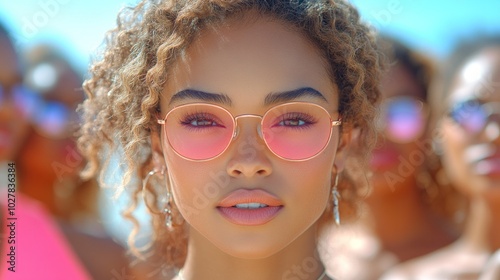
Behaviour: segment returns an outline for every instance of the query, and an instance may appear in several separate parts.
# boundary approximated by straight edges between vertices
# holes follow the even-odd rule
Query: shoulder
[[[500,250],[497,250],[496,252],[490,259],[479,279],[481,280],[496,279],[500,279]]]
[[[475,280],[484,267],[485,261],[485,255],[473,253],[457,242],[432,253],[398,265],[384,274],[380,279],[385,280],[420,279],[452,279],[473,276]]]

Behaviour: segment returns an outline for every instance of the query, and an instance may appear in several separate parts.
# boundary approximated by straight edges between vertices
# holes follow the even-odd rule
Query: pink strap
[[[43,206],[29,198],[16,193],[16,203],[14,215],[18,220],[7,220],[10,216],[6,207],[7,193],[1,192],[0,202],[3,213],[2,218],[3,229],[2,250],[0,269],[1,279],[12,280],[17,279],[24,280],[28,279],[75,280],[87,280],[91,278],[80,262],[63,235],[54,221],[43,207]],[[7,270],[11,265],[9,261],[10,246],[15,245],[15,272]],[[8,238],[10,234],[9,222],[15,222],[15,244],[8,244]]]

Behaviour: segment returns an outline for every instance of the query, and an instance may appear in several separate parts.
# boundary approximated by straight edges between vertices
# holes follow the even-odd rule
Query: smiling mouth
[[[275,196],[261,189],[238,189],[230,194],[220,201],[216,208],[223,217],[233,224],[247,226],[256,226],[268,223],[276,217],[284,207],[283,203]]]
[[[498,177],[500,177],[500,158],[490,158],[488,159],[484,159],[477,162],[473,164],[476,173],[480,175]]]
[[[266,207],[268,207],[268,205],[260,203],[242,203],[240,204],[236,204],[234,207],[241,209],[256,209]]]

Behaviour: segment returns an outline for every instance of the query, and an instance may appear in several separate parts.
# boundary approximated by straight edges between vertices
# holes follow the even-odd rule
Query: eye
[[[220,127],[224,127],[224,126],[220,120],[215,116],[211,114],[207,113],[192,113],[194,114],[189,114],[182,118],[180,122],[183,126],[191,127],[196,128]]]
[[[281,116],[280,119],[281,119],[276,126],[295,127],[305,127],[313,124],[316,122],[313,117],[307,114],[302,113],[298,112],[295,112],[291,113],[287,113]]]
[[[305,124],[305,121],[298,119],[287,119],[289,120],[284,120],[279,123],[280,125],[285,126],[300,126]]]

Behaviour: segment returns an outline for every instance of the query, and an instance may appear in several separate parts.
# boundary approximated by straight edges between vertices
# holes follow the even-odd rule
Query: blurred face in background
[[[14,50],[8,38],[0,33],[0,162],[3,161],[13,160],[16,154],[24,141],[28,126],[26,117],[23,113],[23,103],[21,100],[22,91],[25,90],[22,85],[23,80],[19,63]]]
[[[74,134],[78,119],[75,112],[77,107],[83,100],[82,82],[78,75],[65,64],[56,61],[39,63],[29,68],[26,74],[26,83],[37,92],[36,108],[32,113],[31,129],[23,148],[19,160],[23,162],[23,167],[32,173],[53,176],[60,180],[68,175],[75,176],[81,166],[82,158],[77,152],[74,139]]]
[[[458,70],[450,90],[447,101],[448,115],[444,117],[440,125],[441,131],[443,132],[442,147],[444,153],[443,160],[445,168],[453,183],[461,192],[469,196],[482,195],[489,197],[496,196],[500,199],[500,47],[493,47],[482,50],[474,56]]]
[[[392,64],[381,80],[381,90],[382,94],[379,124],[379,136],[376,147],[373,152],[371,163],[373,174],[372,180],[374,193],[397,192],[397,187],[414,178],[415,172],[423,162],[422,150],[416,143],[421,140],[426,124],[426,109],[422,99],[425,94],[424,90],[410,71],[406,66],[399,63]]]

